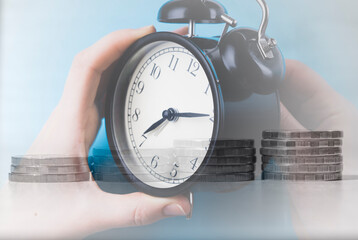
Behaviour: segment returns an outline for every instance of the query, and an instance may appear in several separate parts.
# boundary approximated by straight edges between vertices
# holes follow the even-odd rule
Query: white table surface
[[[187,220],[183,217],[166,219],[151,225],[147,226],[108,230],[88,236],[87,239],[341,239],[358,239],[358,176],[345,176],[343,181],[329,182],[289,182],[256,180],[256,181],[235,184],[236,191],[221,193],[216,193],[207,191],[213,184],[206,183],[194,191],[194,206],[192,219]],[[63,196],[64,192],[88,197],[92,193],[87,183],[80,183],[72,184],[60,183],[48,185],[12,183],[7,186],[11,193],[7,197],[0,200],[9,206],[19,203],[23,204],[22,208],[38,208],[39,204],[53,200],[43,199],[42,192],[47,191],[47,196],[52,196],[56,200],[63,198],[60,202],[73,202],[72,196]],[[100,185],[105,189],[111,189],[120,192],[125,188],[130,188],[129,184],[106,184]],[[31,196],[35,199],[31,201],[26,200]],[[66,208],[60,204],[56,203],[57,207]],[[88,209],[88,214],[91,214],[91,209]],[[52,204],[48,203],[49,209]]]
[[[225,193],[198,192],[194,193],[194,204],[193,217],[189,221],[181,218],[165,220],[150,226],[113,230],[95,234],[88,239],[105,238],[119,238],[166,239],[170,238],[179,239],[189,239],[193,238],[208,239],[326,239],[358,239],[358,176],[344,176],[344,181],[326,182],[289,182],[256,180],[256,181],[238,184],[239,189],[233,192]],[[206,189],[213,184],[207,184]]]

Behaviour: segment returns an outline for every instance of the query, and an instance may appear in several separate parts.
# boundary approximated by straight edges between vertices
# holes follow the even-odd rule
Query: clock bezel
[[[220,131],[223,120],[223,100],[219,82],[213,66],[210,60],[199,47],[188,38],[171,32],[160,32],[150,34],[138,40],[127,49],[119,60],[115,67],[115,72],[111,80],[108,85],[105,114],[106,129],[108,140],[111,150],[112,156],[118,167],[121,166],[121,171],[129,182],[131,182],[138,190],[148,194],[162,197],[166,197],[181,194],[191,186],[195,182],[198,177],[198,174],[202,173],[205,167],[208,163],[212,154],[213,148]],[[113,124],[113,106],[115,93],[119,80],[127,65],[136,53],[148,45],[157,42],[162,42],[165,41],[173,42],[182,46],[192,53],[195,58],[199,61],[206,75],[210,85],[214,104],[214,126],[209,149],[205,157],[197,171],[186,181],[170,188],[157,188],[144,183],[133,174],[131,172],[122,156],[119,147],[116,142]],[[131,77],[126,77],[127,82],[122,84],[128,87],[123,91],[127,93]]]

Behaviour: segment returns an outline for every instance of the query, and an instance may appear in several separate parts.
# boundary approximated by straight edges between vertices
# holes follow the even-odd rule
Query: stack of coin
[[[212,150],[212,155],[204,169],[200,173],[196,173],[196,177],[191,181],[200,182],[237,182],[254,180],[254,175],[256,159],[256,150],[254,147],[254,140],[218,140],[215,146]],[[129,175],[125,175],[124,167],[115,163],[110,150],[100,149],[94,149],[90,166],[94,180],[105,182],[126,182],[128,178],[137,180]],[[167,149],[167,156],[168,165],[172,166],[176,158],[178,162],[190,162],[193,158],[202,157],[204,158],[208,150],[205,146],[209,146],[209,141],[199,140],[175,140],[173,149]],[[131,173],[137,176],[141,174],[145,174],[141,168],[137,166],[131,169],[138,169],[137,173],[133,172]],[[141,153],[144,158],[146,153],[142,150]],[[160,151],[164,153],[165,149]],[[162,173],[167,175],[167,172]],[[161,164],[163,165],[163,160]],[[156,172],[160,174],[161,172]]]
[[[9,180],[12,182],[44,183],[70,182],[74,182],[91,181],[91,176],[90,171],[88,165],[88,159],[79,157],[50,156],[19,156],[17,157],[12,157],[11,166],[11,171],[9,174]]]
[[[254,140],[249,139],[229,140],[222,140],[217,140],[212,150],[212,154],[202,172],[196,174],[197,178],[194,181],[201,182],[238,182],[254,180],[255,176],[256,150],[254,146]],[[178,149],[180,154],[187,157],[204,156],[199,153],[207,154],[207,150],[202,151],[202,147],[209,146],[209,142],[204,140],[176,140],[174,143],[174,147]],[[185,147],[185,151],[179,149]]]
[[[262,178],[265,180],[279,180],[302,181],[328,181],[341,180],[343,168],[342,143],[343,131],[263,131],[263,139],[261,143],[262,147],[260,151],[262,156]]]

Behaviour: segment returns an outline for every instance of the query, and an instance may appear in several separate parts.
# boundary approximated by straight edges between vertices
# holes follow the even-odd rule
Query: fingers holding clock
[[[95,98],[96,98],[99,82],[104,71],[108,69],[115,61],[119,59],[125,50],[138,39],[156,31],[153,25],[137,29],[132,29],[120,30],[109,34],[90,47],[78,54],[74,60],[66,83],[63,98],[68,100],[69,104],[73,104],[75,100],[80,100],[83,106],[94,102]],[[187,33],[189,28],[183,27],[173,32],[183,35]]]
[[[136,29],[120,30],[107,35],[92,46],[83,51],[76,56],[71,67],[60,102],[53,113],[28,153],[45,153],[78,154],[85,155],[93,141],[97,133],[100,121],[103,115],[104,96],[107,88],[104,79],[111,76],[110,69],[128,47],[138,39],[156,31],[153,26]],[[184,27],[176,32],[182,34],[186,32]],[[62,147],[58,146],[60,142]],[[57,140],[52,137],[56,136]]]
[[[179,34],[180,35],[184,35],[188,34],[188,27],[186,26],[187,27],[183,27],[178,29],[172,32]]]
[[[98,200],[102,201],[96,207],[96,215],[97,221],[95,226],[98,230],[102,230],[110,228],[146,225],[153,223],[167,217],[186,216],[190,214],[191,208],[190,204],[187,198],[183,196],[179,196],[170,198],[159,198],[150,196],[143,193],[134,193],[126,195],[116,195],[104,193],[103,198]],[[104,206],[102,207],[98,208],[98,206]]]
[[[281,100],[283,104],[287,109],[297,120],[300,124],[309,129],[318,129],[331,126],[340,126],[339,119],[344,119],[343,115],[347,115],[355,107],[349,107],[352,105],[340,95],[320,76],[310,68],[304,64],[295,60],[286,60],[286,75],[285,80],[279,90]]]
[[[110,34],[89,48],[85,50],[76,56],[68,76],[62,97],[58,105],[48,120],[29,150],[27,154],[60,154],[86,156],[89,148],[94,140],[98,130],[100,120],[100,116],[97,105],[95,101],[102,73],[111,64],[120,57],[123,51],[137,39],[155,31],[154,27],[147,27],[136,30],[121,30]]]
[[[130,45],[140,38],[156,31],[153,25],[139,29],[134,29],[120,30],[112,33],[106,36],[93,45],[77,55],[74,60],[66,83],[62,100],[67,102],[71,105],[78,102],[82,107],[86,108],[89,104],[93,104],[96,96],[99,83],[102,74],[111,64],[115,62]]]

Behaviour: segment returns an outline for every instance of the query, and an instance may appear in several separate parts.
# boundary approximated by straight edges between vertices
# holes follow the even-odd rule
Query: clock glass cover
[[[212,90],[215,85],[212,75],[208,75],[207,62],[200,60],[188,49],[177,43],[169,41],[155,41],[136,50],[126,62],[120,74],[116,85],[114,89],[113,100],[111,107],[114,145],[115,145],[122,164],[141,182],[155,188],[172,188],[185,182],[196,173],[206,158],[210,148],[211,140],[217,133],[217,89]],[[188,148],[176,145],[176,140],[191,140],[200,138],[202,145]]]

